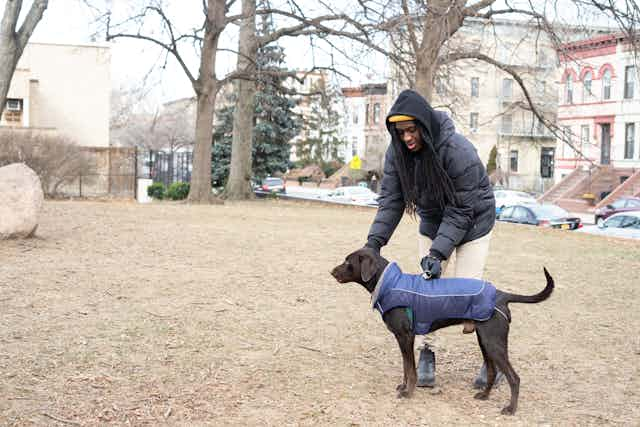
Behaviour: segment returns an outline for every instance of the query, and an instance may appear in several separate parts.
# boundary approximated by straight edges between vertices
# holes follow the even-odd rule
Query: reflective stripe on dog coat
[[[435,279],[427,280],[418,275],[402,273],[397,263],[390,263],[383,272],[372,294],[372,307],[378,310],[381,315],[394,308],[401,307],[409,307],[413,312],[413,323],[414,333],[420,335],[426,334],[430,331],[432,323],[437,320],[452,319],[471,319],[479,321],[488,320],[492,315],[495,307],[496,297],[496,288],[488,282],[476,279],[456,278]]]

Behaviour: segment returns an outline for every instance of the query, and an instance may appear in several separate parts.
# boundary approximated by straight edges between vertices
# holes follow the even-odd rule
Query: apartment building
[[[8,94],[6,107],[0,119],[0,127],[25,128],[58,133],[70,138],[81,146],[94,147],[109,147],[110,88],[110,51],[108,46],[96,45],[73,45],[38,43],[28,43],[13,76]]]
[[[565,137],[570,140],[573,147],[561,140],[558,141],[558,152],[556,164],[556,175],[559,180],[577,168],[592,165],[609,165],[615,168],[640,168],[640,145],[638,135],[640,131],[640,91],[636,61],[632,47],[621,34],[601,36],[563,45],[564,54],[561,58],[562,73],[558,87],[558,123]]]
[[[371,171],[377,171],[380,175],[383,167],[384,157],[389,141],[385,120],[390,104],[389,94],[387,88],[387,83],[369,83],[354,87],[346,87],[342,88],[345,106],[344,125],[345,130],[344,137],[349,149],[345,150],[343,160],[347,162],[356,154],[362,161],[362,168]]]
[[[555,184],[555,163],[556,139],[531,110],[520,84],[514,75],[501,68],[480,60],[469,59],[456,62],[439,70],[434,83],[434,95],[430,102],[434,108],[446,111],[451,115],[457,131],[467,137],[475,146],[482,161],[486,164],[493,147],[497,150],[497,170],[492,178],[498,183],[509,188],[543,192]],[[547,121],[555,123],[557,116],[558,95],[556,85],[560,78],[556,48],[548,36],[533,24],[521,21],[467,19],[464,25],[449,42],[448,50],[482,53],[513,70],[522,81],[537,109]],[[397,68],[393,74],[392,92],[394,97],[409,85],[400,77],[402,73]],[[585,29],[561,28],[558,33],[565,39],[572,40],[585,36]]]

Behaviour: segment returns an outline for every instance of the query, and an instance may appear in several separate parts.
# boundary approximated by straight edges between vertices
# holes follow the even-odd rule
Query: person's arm
[[[443,213],[443,218],[430,250],[431,255],[441,260],[448,259],[454,249],[462,240],[473,225],[474,208],[479,192],[479,186],[485,173],[484,168],[474,149],[473,153],[467,152],[463,153],[463,158],[453,160],[452,164],[459,163],[449,167],[448,173],[453,182],[455,189],[456,203],[446,206]]]
[[[393,147],[390,145],[387,150],[385,157],[384,168],[384,173],[381,182],[380,196],[378,199],[378,210],[369,231],[366,245],[377,251],[386,244],[395,230],[401,219],[405,208],[405,204],[399,179],[394,159]]]

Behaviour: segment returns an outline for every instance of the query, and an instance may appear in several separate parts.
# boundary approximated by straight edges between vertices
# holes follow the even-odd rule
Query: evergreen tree
[[[311,91],[320,93],[311,96],[309,101],[311,105],[311,115],[305,119],[305,126],[308,131],[307,137],[296,144],[296,152],[302,166],[314,163],[320,165],[327,174],[340,167],[339,156],[340,148],[346,145],[344,140],[340,139],[341,129],[341,119],[338,112],[340,99],[339,93],[335,86],[326,81],[324,76],[312,86]]]
[[[489,156],[489,157],[486,168],[487,175],[489,175],[495,171],[497,167],[497,162],[496,164],[497,156],[497,147],[494,145],[491,150]]]
[[[258,50],[257,66],[258,70],[254,122],[250,125],[254,126],[252,157],[252,169],[253,177],[261,178],[281,172],[286,172],[289,167],[290,147],[290,140],[300,131],[300,124],[292,110],[295,106],[295,102],[290,97],[286,96],[287,89],[283,88],[284,77],[276,73],[283,71],[284,53],[282,48],[278,46],[267,46]],[[216,127],[213,137],[214,141],[212,157],[212,164],[213,182],[215,186],[224,185],[228,177],[231,154],[231,149],[233,114],[233,107],[226,107],[218,111],[219,123]],[[228,101],[228,105],[235,105],[233,94]]]

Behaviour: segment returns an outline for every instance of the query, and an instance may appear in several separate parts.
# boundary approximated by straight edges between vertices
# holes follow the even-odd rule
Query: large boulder
[[[23,163],[15,163],[0,168],[0,239],[32,237],[37,229],[39,217],[43,204],[44,198],[41,182],[37,174]]]

